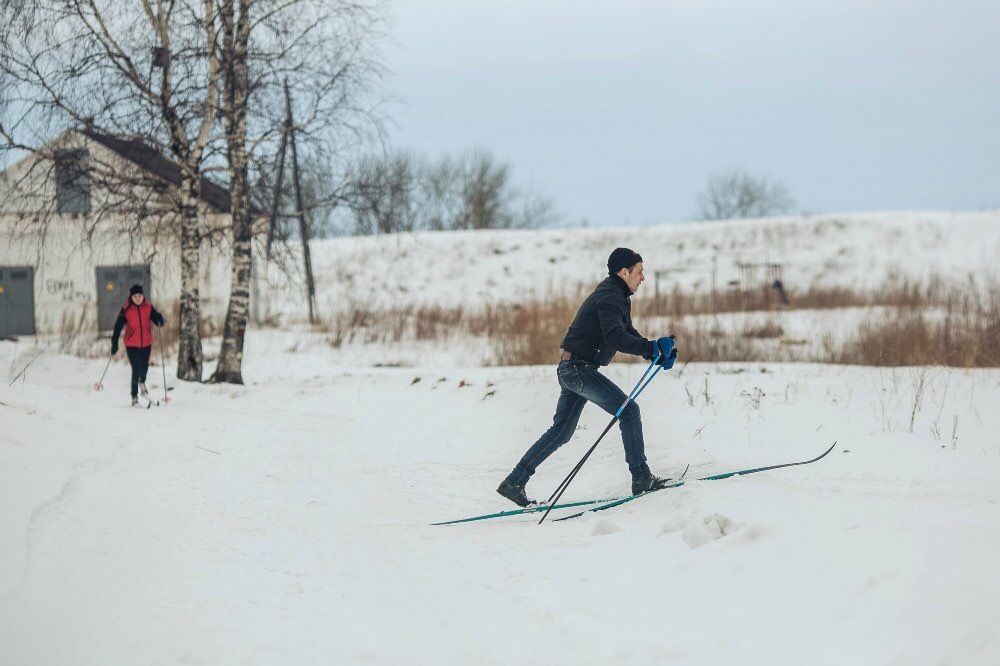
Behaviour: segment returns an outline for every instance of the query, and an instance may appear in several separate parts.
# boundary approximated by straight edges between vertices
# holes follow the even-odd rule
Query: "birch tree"
[[[225,130],[230,185],[233,243],[230,297],[223,329],[223,339],[216,370],[211,381],[242,384],[242,358],[246,326],[248,322],[251,270],[252,266],[252,217],[249,203],[247,144],[248,56],[250,29],[250,0],[224,0],[219,7],[222,29],[219,51],[223,69],[223,89],[222,112]]]
[[[212,381],[242,383],[242,364],[245,332],[248,322],[255,212],[251,209],[248,185],[253,166],[269,163],[284,129],[286,86],[296,105],[291,148],[305,159],[320,152],[328,162],[353,144],[380,135],[381,125],[377,108],[381,101],[380,72],[375,44],[383,23],[382,3],[339,0],[215,0],[222,33],[218,44],[223,93],[221,108],[227,149],[229,182],[232,199],[233,250],[231,288],[218,364]]]

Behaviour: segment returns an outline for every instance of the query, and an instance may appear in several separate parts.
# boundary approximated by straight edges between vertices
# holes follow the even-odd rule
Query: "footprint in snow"
[[[692,522],[683,529],[682,538],[690,548],[697,548],[722,538],[733,532],[736,528],[735,523],[723,515],[715,513],[707,515],[698,520]]]
[[[607,519],[601,519],[591,528],[591,536],[602,536],[612,534],[623,530],[624,529]]]

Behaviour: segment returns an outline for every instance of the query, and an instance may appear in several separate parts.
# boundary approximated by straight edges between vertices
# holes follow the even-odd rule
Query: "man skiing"
[[[585,404],[590,401],[613,415],[627,399],[626,394],[600,372],[598,367],[608,365],[617,351],[650,359],[657,358],[658,364],[669,370],[678,356],[673,337],[661,337],[654,341],[642,337],[632,325],[630,299],[644,280],[642,257],[629,248],[616,248],[608,258],[608,275],[581,305],[561,344],[557,375],[561,390],[552,425],[529,449],[497,489],[498,494],[523,507],[536,503],[526,496],[525,485],[539,465],[572,437]],[[639,406],[632,400],[623,410],[619,419],[626,459],[631,474],[633,495],[662,487],[668,481],[652,474],[646,462]]]
[[[151,323],[161,328],[164,324],[163,316],[145,298],[142,286],[137,283],[130,288],[130,296],[121,309],[115,324],[112,336],[111,355],[116,355],[118,348],[118,339],[123,327],[125,331],[124,341],[132,372],[130,389],[132,406],[138,406],[138,395],[140,387],[144,397],[148,400],[149,396],[145,384],[153,341],[152,336]]]

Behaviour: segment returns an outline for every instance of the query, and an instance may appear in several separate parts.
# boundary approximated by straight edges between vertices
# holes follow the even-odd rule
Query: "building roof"
[[[123,139],[106,135],[90,130],[80,130],[81,134],[102,145],[149,172],[176,186],[181,182],[179,165],[165,156],[154,148],[140,141]],[[229,213],[231,205],[231,195],[227,189],[202,176],[201,179],[200,198],[220,212]],[[254,210],[255,215],[259,211]]]

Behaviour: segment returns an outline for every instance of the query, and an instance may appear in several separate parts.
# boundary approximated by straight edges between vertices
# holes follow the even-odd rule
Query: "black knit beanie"
[[[139,294],[143,294],[143,288],[140,284],[135,284],[131,286],[129,294],[132,295]]]
[[[622,247],[618,247],[610,255],[608,259],[608,269],[610,275],[615,275],[623,268],[630,268],[634,265],[643,261],[642,257],[637,253],[630,249]]]

